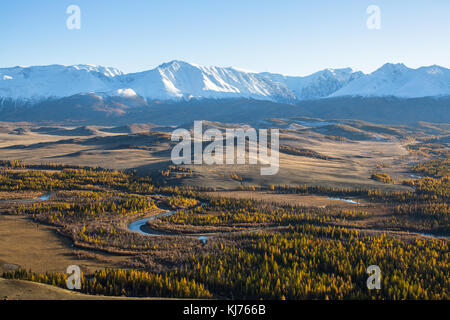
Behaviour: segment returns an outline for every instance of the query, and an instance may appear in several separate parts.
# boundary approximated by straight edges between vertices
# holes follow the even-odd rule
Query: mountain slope
[[[18,67],[0,69],[0,97],[4,99],[22,100],[28,100],[37,101],[51,97],[65,97],[80,93],[84,93],[104,91],[109,91],[116,83],[115,78],[124,74],[117,69],[98,66],[80,65],[69,66],[55,65],[48,66]]]
[[[290,89],[294,94],[298,100],[313,99],[325,98],[343,87],[352,81],[365,75],[361,72],[355,72],[350,68],[346,68],[344,69],[327,69],[320,71],[308,76],[302,77],[285,76],[280,74],[262,73],[261,75],[274,82],[280,83]]]
[[[43,102],[83,94],[92,94],[100,99],[117,98],[122,100],[125,107],[141,106],[147,102],[156,100],[167,101],[176,101],[194,99],[251,99],[287,103],[305,100],[314,100],[333,97],[351,96],[368,97],[382,97],[393,96],[405,98],[450,96],[450,70],[439,66],[435,66],[412,69],[400,64],[387,64],[367,76],[361,72],[354,72],[351,68],[339,69],[326,69],[304,77],[287,76],[278,74],[249,72],[231,67],[205,67],[180,61],[171,61],[151,70],[126,75],[118,69],[98,66],[82,65],[66,66],[58,65],[4,68],[0,68],[0,109],[13,106],[34,106]]]
[[[157,99],[164,100],[186,98],[247,98],[275,100],[292,100],[296,98],[286,87],[276,84],[257,74],[245,72],[232,68],[210,67],[203,67],[181,61],[174,61],[160,65],[155,69],[149,71],[127,75],[123,84],[130,87],[140,95],[149,99]]]
[[[346,86],[335,92],[331,96],[335,97],[340,96],[363,96],[367,97],[386,96],[393,96],[405,98],[414,98],[432,96],[437,97],[450,95],[450,70],[439,66],[422,67],[418,69],[412,69],[407,67],[403,64],[386,64],[369,75],[365,75],[351,82]]]

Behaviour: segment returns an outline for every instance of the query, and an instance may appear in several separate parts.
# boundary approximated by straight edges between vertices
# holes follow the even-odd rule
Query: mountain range
[[[372,73],[367,74],[347,68],[341,69],[326,69],[307,76],[288,76],[279,74],[251,72],[232,67],[207,67],[176,60],[161,65],[151,70],[135,73],[124,73],[116,68],[86,65],[76,65],[68,66],[58,65],[0,68],[0,106],[41,104],[45,101],[70,97],[75,95],[88,94],[98,99],[119,98],[125,99],[129,105],[146,103],[150,101],[186,101],[194,99],[245,99],[264,100],[282,103],[295,103],[300,101],[344,97],[395,97],[399,98],[444,97],[450,96],[450,69],[435,65],[416,69],[409,68],[403,64],[386,64]]]

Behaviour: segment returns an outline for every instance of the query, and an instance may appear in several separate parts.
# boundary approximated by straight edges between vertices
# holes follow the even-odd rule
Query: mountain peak
[[[402,72],[411,70],[413,69],[408,68],[405,64],[401,63],[387,63],[385,64],[373,73],[382,72]]]
[[[355,72],[352,68],[349,67],[345,68],[327,68],[321,71],[327,71],[331,73],[351,73]]]
[[[0,102],[5,99],[25,101],[40,101],[44,99],[67,97],[73,95],[87,93],[126,97],[140,97],[149,100],[174,100],[195,98],[199,99],[208,98],[216,99],[233,98],[243,98],[284,102],[290,102],[308,99],[318,99],[337,96],[386,96],[409,97],[441,96],[450,95],[450,70],[436,65],[417,69],[411,69],[401,63],[387,63],[371,74],[367,74],[348,68],[328,68],[306,76],[289,76],[264,72],[258,73],[232,67],[205,67],[179,60],[174,60],[162,64],[154,69],[137,73],[125,74],[118,69],[96,65],[80,64],[70,66],[58,65],[0,68]]]
[[[115,68],[102,66],[100,65],[82,64],[79,64],[75,65],[69,66],[78,71],[95,72],[101,73],[102,74],[108,77],[111,77],[120,76],[124,74],[121,70]]]
[[[167,68],[171,68],[190,67],[198,67],[195,64],[180,60],[171,60],[171,61],[160,64],[157,68],[157,69],[160,68],[162,69]]]
[[[401,63],[394,64],[392,63],[387,63],[374,72],[353,81],[349,85],[334,93],[332,96],[352,96],[375,97],[381,97],[392,96],[404,98],[413,98],[435,96],[450,96],[450,72],[443,72],[448,69],[436,66],[413,69],[408,67]]]

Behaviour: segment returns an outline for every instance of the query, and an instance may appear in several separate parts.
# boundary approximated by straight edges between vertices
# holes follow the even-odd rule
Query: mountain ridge
[[[387,97],[391,96],[405,98],[430,97],[441,97],[450,96],[450,69],[435,65],[413,69],[401,64],[387,63],[372,73],[368,74],[348,68],[336,69],[325,69],[306,76],[291,76],[266,72],[258,73],[231,67],[207,67],[178,60],[163,63],[154,69],[133,73],[125,73],[115,68],[82,64],[69,66],[58,65],[0,68],[0,105],[6,100],[11,100],[21,104],[27,103],[32,105],[47,99],[62,98],[78,94],[94,94],[102,98],[113,96],[131,98],[139,97],[148,101],[156,100],[169,101],[196,99],[219,99],[242,98],[288,103],[306,100],[340,97]]]

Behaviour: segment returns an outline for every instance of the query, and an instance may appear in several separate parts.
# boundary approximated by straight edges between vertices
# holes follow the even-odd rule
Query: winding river
[[[129,224],[128,230],[134,232],[147,236],[179,236],[192,237],[196,238],[204,243],[206,243],[208,239],[215,236],[215,234],[206,234],[202,235],[196,234],[178,234],[167,232],[163,232],[146,227],[149,220],[154,220],[158,218],[171,215],[175,213],[175,211],[169,211],[154,216],[142,219],[136,220]],[[42,201],[49,201],[53,193],[47,193],[32,199],[24,199],[0,200],[0,202],[15,202],[26,203]],[[450,236],[443,235],[439,235],[424,233],[417,232],[418,236],[419,235],[436,239],[445,239],[450,240]],[[360,203],[353,200],[339,198],[335,198],[329,197],[330,199],[339,200],[345,201],[351,203]]]
[[[137,220],[129,224],[128,228],[130,231],[138,233],[142,235],[149,236],[178,236],[180,235],[188,237],[194,237],[206,244],[208,238],[215,236],[211,234],[204,235],[192,234],[178,234],[167,232],[163,232],[149,228],[147,225],[148,221],[157,219],[158,218],[171,215],[175,213],[174,211],[170,211],[147,218]],[[334,198],[330,197],[328,199],[339,200],[355,204],[359,204],[359,202],[353,200],[338,198]],[[199,204],[204,206],[204,203]]]
[[[43,201],[49,201],[53,193],[48,193],[32,199],[4,199],[0,200],[0,202],[12,202],[25,203],[29,203]]]
[[[128,229],[131,231],[139,233],[143,235],[157,236],[166,235],[170,235],[172,234],[167,234],[163,232],[159,232],[159,231],[148,228],[148,227],[144,229],[148,221],[157,219],[158,218],[171,215],[175,213],[174,211],[159,214],[151,217],[138,220],[135,221],[129,224]]]
[[[208,238],[212,237],[214,235],[201,235],[201,236],[194,234],[176,234],[168,232],[163,232],[149,228],[147,225],[148,221],[157,219],[158,218],[171,215],[175,213],[174,211],[170,211],[147,218],[137,220],[129,224],[128,228],[130,231],[138,233],[142,235],[149,236],[178,236],[180,235],[188,237],[194,237],[206,244]]]
[[[208,234],[204,235],[194,234],[179,234],[167,232],[163,232],[149,228],[146,223],[150,220],[154,220],[158,218],[171,215],[175,213],[174,211],[170,211],[147,218],[137,220],[129,224],[128,228],[130,231],[138,233],[142,235],[149,236],[179,236],[192,237],[196,238],[204,243],[206,243],[208,239],[215,236],[215,234]],[[421,236],[427,237],[435,239],[445,239],[449,240],[450,236],[430,234],[427,233],[413,232]],[[329,199],[345,201],[350,203],[359,204],[360,202],[348,199],[337,198],[329,197]]]

